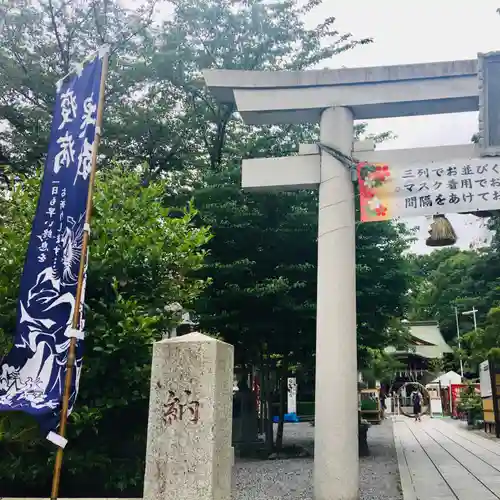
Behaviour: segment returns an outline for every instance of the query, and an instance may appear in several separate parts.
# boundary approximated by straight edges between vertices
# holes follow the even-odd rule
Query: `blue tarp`
[[[288,413],[284,415],[284,421],[290,423],[295,423],[299,422],[299,418],[296,413]],[[273,422],[276,423],[280,422],[279,421],[279,416],[274,416],[273,418]]]

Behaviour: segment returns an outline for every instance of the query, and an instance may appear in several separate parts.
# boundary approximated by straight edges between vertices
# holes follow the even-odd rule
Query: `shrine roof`
[[[438,323],[433,321],[424,321],[420,322],[415,322],[407,324],[409,328],[411,337],[409,350],[399,351],[392,347],[388,347],[385,351],[396,355],[413,355],[428,359],[434,359],[441,358],[444,354],[453,352],[451,348],[444,339],[440,331]]]

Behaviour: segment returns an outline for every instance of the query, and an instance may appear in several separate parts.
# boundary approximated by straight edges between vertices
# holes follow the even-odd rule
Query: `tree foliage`
[[[69,495],[91,495],[96,491],[118,492],[132,488],[139,494],[144,463],[152,341],[159,340],[172,324],[171,314],[165,306],[175,301],[189,305],[205,286],[205,281],[190,276],[191,272],[200,268],[206,255],[203,247],[211,237],[206,227],[193,227],[192,221],[197,212],[191,207],[181,217],[171,218],[169,209],[163,206],[165,182],[152,183],[147,187],[141,186],[139,173],[124,173],[120,167],[99,175],[96,192],[86,298],[86,350],[78,403],[70,418],[69,435],[70,446],[64,456],[63,493]],[[30,178],[17,183],[8,200],[3,200],[5,214],[0,231],[0,338],[9,338],[14,330],[19,280],[38,194],[39,178]],[[0,480],[3,494],[40,495],[50,479],[52,449],[39,435],[32,422],[28,425],[30,432],[26,436],[26,420],[13,415],[2,415],[0,419]],[[25,489],[8,493],[17,484]]]
[[[0,124],[5,130],[0,141],[0,153],[9,160],[9,169],[18,172],[32,172],[38,161],[42,159],[46,152],[52,110],[55,100],[55,83],[69,71],[72,63],[79,62],[104,43],[111,45],[112,53],[108,82],[107,107],[114,112],[108,114],[107,126],[106,134],[109,147],[116,145],[116,137],[120,135],[120,126],[123,122],[123,115],[113,110],[121,110],[126,102],[132,99],[136,90],[135,84],[141,77],[137,75],[137,62],[140,58],[142,35],[151,23],[154,3],[145,2],[134,12],[124,9],[119,2],[104,0],[81,1],[49,0],[7,0],[0,5]],[[135,58],[131,65],[130,58]]]
[[[456,349],[455,369],[457,369],[459,357],[466,362],[466,370],[476,374],[478,363],[484,360],[495,349],[499,347],[497,342],[498,330],[498,307],[500,303],[500,269],[499,238],[500,218],[495,215],[490,218],[488,224],[493,233],[492,242],[482,249],[462,251],[453,247],[435,251],[425,256],[411,256],[410,264],[417,279],[411,293],[411,319],[421,320],[434,319],[438,320],[445,339],[453,345],[457,346],[457,329],[455,311],[456,306],[462,342],[461,350]],[[473,317],[461,315],[474,307],[478,311],[476,316],[478,329],[474,332]]]
[[[487,359],[491,356],[496,357],[495,353],[500,347],[500,338],[498,333],[500,325],[500,307],[494,307],[489,310],[483,323],[477,330],[472,330],[462,336],[462,347],[460,354],[465,358],[468,363],[468,367],[473,371],[477,371],[479,364]]]
[[[461,251],[457,249],[445,249],[433,252],[428,256],[420,256],[413,259],[412,264],[419,279],[413,291],[414,298],[410,320],[424,320],[435,319],[439,321],[442,332],[446,340],[453,340],[456,336],[455,312],[453,308],[458,307],[463,311],[477,299],[472,292],[476,285],[472,280],[470,272],[474,266],[478,263],[479,253],[475,251]]]
[[[314,339],[315,321],[317,199],[313,193],[251,194],[242,192],[239,188],[240,178],[239,169],[235,168],[206,179],[207,185],[195,193],[202,220],[213,228],[214,237],[209,245],[210,251],[203,274],[214,278],[212,284],[198,300],[197,307],[202,326],[210,331],[220,332],[227,341],[237,346],[236,352],[239,362],[256,363],[263,351],[282,354],[293,350],[298,357],[304,348],[309,357],[312,351],[311,339]]]
[[[461,331],[466,331],[472,327],[472,319],[464,317],[461,313],[474,307],[479,310],[478,317],[479,322],[484,321],[488,312],[500,299],[500,290],[498,286],[498,279],[500,268],[500,260],[494,247],[490,247],[478,250],[462,251],[455,249],[447,249],[435,251],[428,256],[413,257],[411,263],[415,273],[419,278],[412,292],[412,309],[410,319],[421,320],[435,319],[439,321],[442,332],[447,341],[453,341],[456,337],[456,329],[455,306],[458,310]]]
[[[370,39],[355,40],[350,33],[342,34],[335,29],[335,17],[330,17],[312,29],[306,28],[302,16],[321,2],[312,0],[300,7],[295,0],[273,3],[257,0],[247,1],[175,0],[172,20],[164,21],[154,17],[155,5],[159,10],[165,6],[162,2],[146,1],[135,11],[126,10],[117,0],[93,0],[89,2],[58,0],[10,0],[0,7],[2,42],[0,46],[0,120],[7,128],[0,150],[16,171],[29,169],[46,151],[50,115],[55,95],[55,82],[69,71],[71,62],[79,61],[104,42],[112,47],[107,96],[106,131],[103,149],[133,166],[136,159],[147,160],[151,176],[175,169],[204,166],[208,155],[212,166],[220,163],[225,143],[220,136],[228,131],[232,139],[232,152],[245,153],[240,147],[241,125],[234,121],[230,127],[233,109],[217,105],[200,86],[202,69],[218,67],[248,69],[300,69],[310,67]],[[247,132],[255,137],[256,129]]]

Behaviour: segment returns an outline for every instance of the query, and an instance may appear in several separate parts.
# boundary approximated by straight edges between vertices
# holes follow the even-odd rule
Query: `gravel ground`
[[[233,500],[313,500],[312,476],[313,458],[298,459],[294,458],[285,460],[267,460],[263,461],[249,460],[238,460],[235,465],[233,475]],[[360,500],[403,500],[399,488],[399,477],[397,459],[393,438],[392,421],[386,420],[379,426],[372,426],[368,432],[368,440],[371,456],[360,459]],[[314,428],[309,423],[285,424],[285,444],[298,444],[308,449],[313,448],[313,440]]]

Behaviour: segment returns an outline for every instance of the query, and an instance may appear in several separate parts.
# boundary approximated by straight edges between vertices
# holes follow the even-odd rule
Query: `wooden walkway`
[[[398,417],[394,423],[394,435],[398,458],[402,487],[405,500],[500,500],[500,444],[459,427],[458,423],[425,417],[417,423],[407,417]]]

